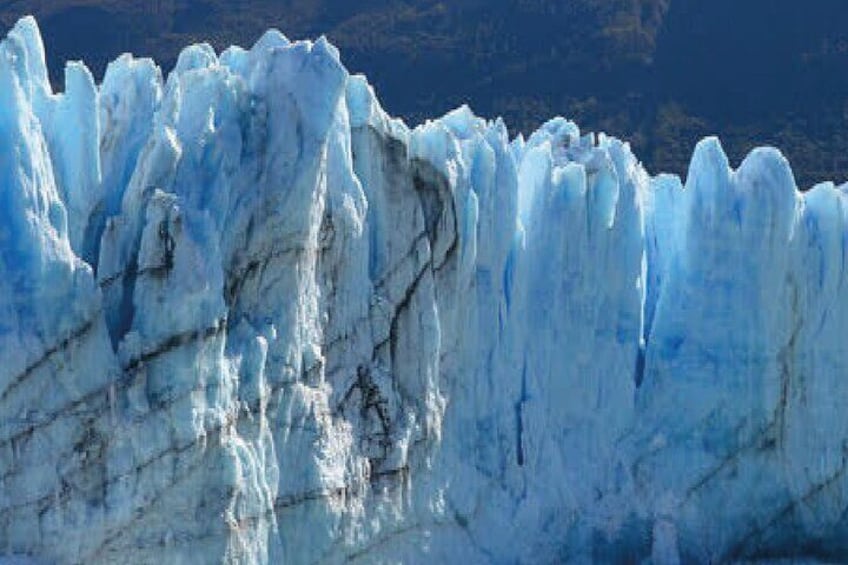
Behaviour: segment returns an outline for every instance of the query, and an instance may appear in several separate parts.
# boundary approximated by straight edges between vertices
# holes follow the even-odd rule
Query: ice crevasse
[[[775,149],[755,149],[735,171],[715,138],[697,145],[686,180],[647,174],[626,143],[601,135],[583,135],[574,123],[556,118],[528,137],[511,139],[502,121],[485,121],[464,107],[412,129],[385,113],[364,77],[348,74],[328,41],[294,42],[271,30],[250,49],[188,46],[167,78],[152,61],[125,55],[110,64],[100,85],[82,63],[68,63],[63,93],[51,91],[37,22],[25,17],[0,44],[0,556],[60,563],[571,562],[703,563],[788,558],[836,560],[848,558],[848,272],[848,191],[829,183],[799,193],[787,160]]]

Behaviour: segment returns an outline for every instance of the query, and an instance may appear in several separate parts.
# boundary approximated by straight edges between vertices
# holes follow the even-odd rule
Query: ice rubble
[[[25,17],[0,46],[0,553],[65,562],[457,562],[619,561],[665,563],[789,557],[844,558],[848,553],[848,400],[846,189],[826,183],[800,195],[788,164],[777,150],[755,150],[734,172],[715,138],[697,145],[685,186],[674,176],[649,177],[624,142],[581,133],[572,122],[554,118],[527,139],[510,140],[504,123],[483,121],[465,107],[413,129],[385,114],[364,77],[348,75],[328,41],[292,42],[270,31],[250,50],[189,46],[166,79],[153,62],[124,55],[110,65],[100,86],[81,63],[68,64],[64,93],[51,92],[37,23]]]

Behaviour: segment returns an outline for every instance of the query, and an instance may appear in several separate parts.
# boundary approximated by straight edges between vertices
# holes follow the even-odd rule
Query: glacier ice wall
[[[799,194],[788,164],[777,150],[757,149],[734,171],[716,139],[697,145],[685,187],[676,176],[649,177],[625,143],[602,135],[583,135],[571,121],[553,119],[528,138],[509,139],[504,123],[483,121],[465,107],[413,129],[385,114],[364,77],[349,75],[326,40],[293,43],[271,30],[249,50],[189,46],[167,78],[152,61],[124,55],[111,64],[99,86],[82,63],[68,64],[64,93],[51,92],[37,23],[26,17],[0,46],[0,555],[68,562],[457,562],[709,562],[742,559],[848,556],[848,382],[847,189],[826,183]]]

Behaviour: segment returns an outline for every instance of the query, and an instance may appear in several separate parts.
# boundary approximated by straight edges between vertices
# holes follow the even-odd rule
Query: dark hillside
[[[22,14],[34,12],[43,28],[53,80],[59,83],[64,59],[84,58],[99,76],[107,61],[124,51],[153,56],[167,68],[185,43],[206,40],[219,49],[232,43],[251,44],[266,27],[275,26],[294,39],[325,34],[340,47],[349,69],[365,72],[376,85],[387,109],[413,123],[467,101],[481,115],[503,115],[514,130],[530,131],[546,118],[560,114],[576,119],[587,129],[601,129],[630,140],[651,171],[668,170],[683,174],[694,143],[704,135],[719,133],[736,163],[753,144],[777,144],[790,157],[802,187],[825,178],[848,180],[848,6],[843,0],[745,0],[454,0],[450,2],[427,0],[64,0],[0,0],[0,23],[7,29]]]

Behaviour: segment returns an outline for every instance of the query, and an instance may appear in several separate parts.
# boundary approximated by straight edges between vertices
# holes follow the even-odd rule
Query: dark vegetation
[[[205,39],[219,49],[232,43],[250,45],[266,27],[276,26],[293,39],[327,34],[340,49],[349,69],[366,73],[376,85],[387,110],[414,123],[467,101],[481,116],[503,115],[514,131],[530,132],[542,121],[558,113],[577,120],[584,129],[603,130],[630,140],[650,171],[684,173],[695,142],[704,135],[719,134],[735,165],[754,144],[777,144],[791,160],[800,185],[805,188],[819,180],[848,181],[848,5],[842,0],[509,0],[311,0],[0,0],[0,27],[9,28],[21,14],[36,14],[46,40],[52,79],[60,84],[63,61],[82,57],[100,77],[107,61],[124,51],[156,57],[167,70],[184,44]]]

